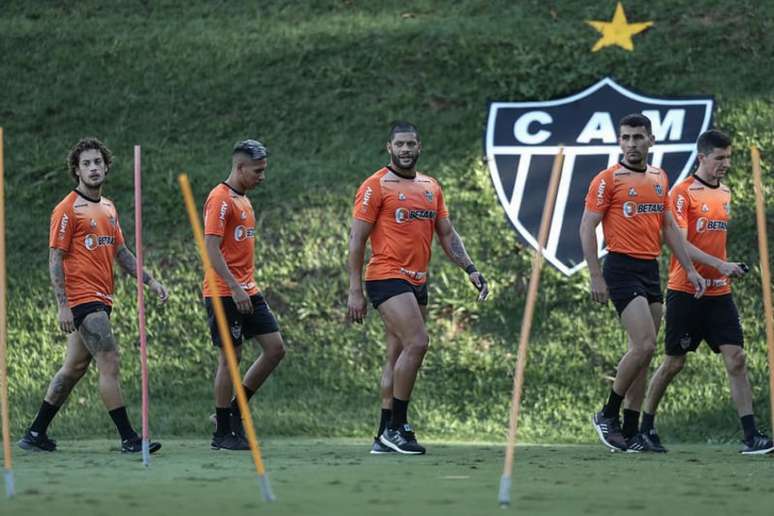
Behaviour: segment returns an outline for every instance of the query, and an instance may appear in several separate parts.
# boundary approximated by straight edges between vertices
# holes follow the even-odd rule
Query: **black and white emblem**
[[[565,98],[547,101],[509,102],[490,103],[485,138],[485,151],[489,169],[500,202],[509,220],[522,239],[537,249],[537,236],[553,160],[560,146],[564,146],[565,158],[553,217],[544,255],[549,262],[566,275],[571,275],[585,267],[578,230],[589,183],[595,175],[621,159],[617,136],[617,124],[622,117],[631,113],[641,113],[650,119],[656,142],[648,157],[648,162],[665,170],[669,177],[670,186],[683,179],[689,172],[696,158],[695,142],[700,134],[710,128],[714,102],[711,97],[656,98],[630,91],[609,78],[605,78],[583,91]],[[599,256],[605,254],[600,226],[598,230]]]

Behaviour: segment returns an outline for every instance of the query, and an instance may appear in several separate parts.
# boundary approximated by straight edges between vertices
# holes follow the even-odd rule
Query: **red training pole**
[[[135,223],[136,273],[138,315],[140,346],[142,405],[142,448],[143,462],[146,467],[150,465],[148,412],[149,410],[147,352],[144,297],[143,268],[142,223],[142,195],[141,172],[141,149],[140,145],[134,145],[134,171]]]

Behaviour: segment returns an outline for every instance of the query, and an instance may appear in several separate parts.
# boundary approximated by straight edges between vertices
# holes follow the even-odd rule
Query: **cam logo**
[[[628,191],[628,195],[629,197],[633,197],[637,196],[637,193],[635,188],[634,187],[630,187]]]
[[[651,120],[656,143],[650,150],[647,162],[666,171],[672,186],[688,174],[696,158],[695,143],[699,135],[710,127],[714,102],[711,97],[657,98],[632,91],[620,85],[610,78],[605,78],[581,92],[557,100],[513,102],[494,102],[490,103],[485,136],[485,153],[492,181],[505,214],[521,239],[537,249],[537,236],[553,160],[560,146],[564,146],[565,158],[548,240],[543,252],[548,262],[567,275],[572,275],[585,266],[578,230],[589,185],[594,175],[621,160],[617,137],[617,124],[622,117],[631,113],[641,113]],[[607,185],[602,183],[594,194],[598,206],[604,204]],[[623,211],[626,217],[644,213],[633,203]],[[599,257],[605,254],[601,224],[598,228]],[[660,184],[655,192],[660,196],[666,194]]]

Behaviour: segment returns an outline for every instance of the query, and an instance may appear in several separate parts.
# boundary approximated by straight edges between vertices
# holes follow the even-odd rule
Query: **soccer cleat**
[[[658,453],[667,453],[668,451],[661,443],[660,439],[658,435],[654,429],[652,429],[647,432],[639,432],[643,442],[646,443],[647,451]]]
[[[218,450],[222,449],[236,451],[250,450],[249,444],[246,440],[232,433],[221,435],[214,434],[211,443],[211,448],[214,450]]]
[[[57,449],[56,441],[49,439],[45,433],[39,433],[28,430],[18,442],[18,445],[23,449],[31,451],[41,451],[52,452]]]
[[[774,444],[769,437],[757,431],[750,439],[743,440],[745,447],[740,452],[741,454],[750,455],[759,455],[771,453],[774,449]]]
[[[369,454],[377,455],[394,453],[393,449],[383,444],[378,437],[375,437],[372,447]]]
[[[605,417],[601,411],[593,416],[592,421],[595,429],[602,443],[612,451],[627,451],[627,446],[626,440],[622,434],[618,417]]]
[[[130,439],[122,440],[121,445],[121,453],[142,453],[142,439],[139,435],[135,437]],[[157,442],[149,442],[149,453],[154,453],[161,448],[161,443]]]
[[[409,424],[405,424],[396,429],[386,428],[379,439],[382,444],[401,454],[414,455],[420,455],[425,453],[426,449],[417,443],[414,432]]]

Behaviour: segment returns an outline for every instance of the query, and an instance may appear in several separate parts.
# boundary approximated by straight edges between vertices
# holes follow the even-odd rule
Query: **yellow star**
[[[592,49],[593,53],[607,46],[616,45],[621,47],[629,51],[633,50],[632,36],[641,32],[653,25],[652,21],[637,23],[628,23],[623,7],[620,1],[617,4],[613,19],[609,22],[599,21],[585,21],[603,36],[596,43]]]

